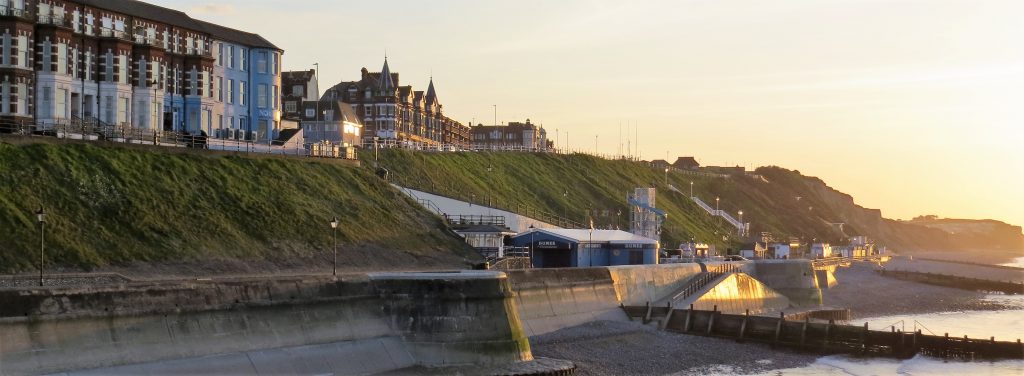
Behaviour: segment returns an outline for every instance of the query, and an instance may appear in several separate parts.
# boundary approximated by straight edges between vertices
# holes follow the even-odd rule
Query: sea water
[[[1001,311],[977,311],[888,316],[854,320],[850,324],[869,323],[869,328],[884,329],[891,325],[908,332],[918,328],[925,334],[943,335],[947,333],[952,337],[988,338],[992,336],[1001,341],[1015,341],[1019,338],[1024,339],[1024,295],[993,295],[986,299],[1015,308]],[[946,360],[919,355],[907,360],[876,358],[858,358],[840,355],[823,357],[809,366],[771,371],[762,375],[848,375],[857,376],[880,375],[966,375],[976,376],[1001,375],[1024,376],[1024,360],[1011,360],[994,362]]]

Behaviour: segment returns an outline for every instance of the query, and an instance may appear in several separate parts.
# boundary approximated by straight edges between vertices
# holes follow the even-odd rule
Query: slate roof
[[[201,32],[209,33],[217,39],[237,43],[251,47],[272,49],[280,51],[284,51],[259,35],[238,30],[195,19],[183,12],[135,0],[75,0],[84,5],[132,16],[143,18]]]

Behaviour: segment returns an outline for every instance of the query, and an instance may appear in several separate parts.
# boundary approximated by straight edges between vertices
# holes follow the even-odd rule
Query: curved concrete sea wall
[[[701,266],[697,264],[667,264],[663,265],[645,265],[581,268],[541,269],[512,271],[508,272],[523,327],[530,337],[597,320],[629,320],[619,305],[642,305],[648,302],[654,302],[671,295],[683,287],[695,276],[701,273]]]
[[[702,265],[695,263],[680,263],[678,264],[668,264],[640,266],[614,266],[608,268],[617,294],[618,302],[625,305],[644,305],[648,302],[654,303],[677,292],[684,287],[696,276],[702,272]]]
[[[694,301],[693,308],[697,310],[711,310],[716,309],[720,312],[730,314],[742,314],[748,310],[752,314],[782,310],[790,306],[789,299],[758,281],[745,273],[732,273],[723,277],[721,281],[715,284]]]
[[[60,373],[75,374],[135,374],[152,373],[257,374],[308,373],[361,374],[387,371],[418,365],[430,367],[463,364],[500,364],[532,359],[525,333],[518,324],[510,287],[504,273],[480,272],[468,273],[380,274],[366,278],[342,281],[305,279],[83,289],[0,291],[0,367],[0,375]]]
[[[754,272],[750,274],[769,287],[787,297],[794,305],[803,307],[820,306],[822,302],[822,294],[818,284],[814,269],[810,260],[760,260],[753,264]]]

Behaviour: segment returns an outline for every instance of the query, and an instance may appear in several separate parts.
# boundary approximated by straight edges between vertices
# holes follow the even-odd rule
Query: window
[[[117,117],[119,123],[128,123],[128,118],[129,98],[119,98],[119,105],[117,110],[118,112],[118,119]]]
[[[224,46],[221,42],[217,44],[218,48],[218,52],[215,64],[218,66],[223,66],[224,64]]]
[[[272,70],[275,75],[279,74],[279,56],[276,52],[272,55],[273,57]]]
[[[231,104],[235,102],[235,82],[233,79],[229,79],[228,81],[227,92],[228,90],[227,99],[227,104]]]
[[[259,84],[257,91],[257,108],[268,108],[267,102],[267,98],[268,93],[267,90],[267,85],[263,84]]]
[[[58,44],[57,61],[57,68],[56,72],[60,74],[68,74],[67,70],[68,62],[67,64],[68,49],[66,44],[61,43]]]
[[[257,69],[258,73],[267,73],[267,53],[265,52],[260,52],[258,56],[259,56],[257,63]]]
[[[315,110],[314,108],[307,108],[305,111],[305,117],[310,118],[315,118],[316,115]]]
[[[58,89],[56,99],[56,107],[55,118],[64,118],[66,117],[68,98],[68,89]]]
[[[333,110],[325,110],[324,113],[324,121],[333,121]]]
[[[286,112],[293,113],[297,111],[297,106],[296,102],[292,101],[287,101],[284,106]]]
[[[242,49],[240,49],[239,58],[240,61],[239,68],[242,72],[247,70],[247,60],[246,55],[247,57],[247,51]]]
[[[227,51],[226,60],[227,58],[227,67],[233,69],[235,66],[234,62],[235,48],[234,46],[228,46]]]
[[[295,96],[303,96],[304,94],[304,89],[302,85],[294,85],[292,88],[292,95]]]
[[[246,81],[239,81],[239,97],[238,104],[241,105],[246,105]]]
[[[276,84],[272,86],[271,99],[271,107],[275,110],[279,108],[279,100],[278,98],[279,88]]]
[[[223,81],[223,77],[217,77],[215,84],[214,90],[217,92],[218,101],[223,102],[224,100]]]

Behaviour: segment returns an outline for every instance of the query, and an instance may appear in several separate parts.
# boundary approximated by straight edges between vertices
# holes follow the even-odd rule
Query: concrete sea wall
[[[311,373],[356,374],[382,372],[417,365],[432,367],[463,364],[500,364],[532,359],[526,337],[519,323],[508,280],[502,272],[380,274],[361,279],[344,281],[305,279],[69,290],[0,291],[0,340],[0,375],[60,373],[76,374],[205,373],[258,374]]]
[[[911,259],[903,257],[895,257],[883,266],[885,270],[946,275],[973,279],[1019,283],[1024,283],[1024,269],[1006,266],[973,264],[952,261],[930,260],[917,258]]]
[[[754,271],[751,275],[772,289],[789,298],[792,304],[803,307],[820,306],[822,301],[821,288],[818,284],[814,269],[810,260],[760,260],[753,264]]]
[[[693,306],[696,310],[717,310],[723,313],[741,314],[748,311],[752,314],[782,310],[790,306],[789,299],[748,275],[744,273],[733,273],[726,276],[719,282],[695,299]]]
[[[524,329],[530,337],[597,320],[629,320],[619,305],[642,305],[649,301],[655,302],[676,292],[703,270],[700,264],[665,264],[583,268],[543,269],[512,271],[508,273]]]

